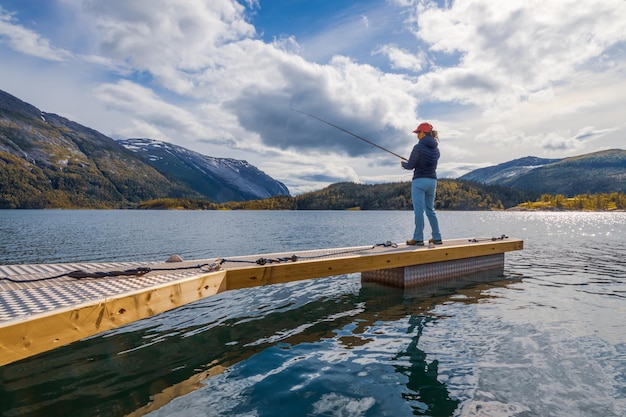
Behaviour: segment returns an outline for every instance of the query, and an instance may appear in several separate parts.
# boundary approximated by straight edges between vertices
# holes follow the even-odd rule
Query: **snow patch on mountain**
[[[217,202],[239,200],[262,199],[277,196],[289,196],[289,191],[284,184],[272,178],[246,161],[229,158],[218,158],[204,155],[170,143],[147,138],[134,138],[117,141],[127,149],[133,152],[168,177],[174,176],[192,186],[195,190]]]

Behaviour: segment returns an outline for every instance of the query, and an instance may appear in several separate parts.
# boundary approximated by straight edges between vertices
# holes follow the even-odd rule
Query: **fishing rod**
[[[357,135],[341,127],[327,121],[318,117],[300,110],[292,108],[292,110],[308,116],[329,125],[338,129],[355,137],[356,138],[361,140],[380,149],[389,153],[407,162],[406,158],[391,151],[367,139]]]

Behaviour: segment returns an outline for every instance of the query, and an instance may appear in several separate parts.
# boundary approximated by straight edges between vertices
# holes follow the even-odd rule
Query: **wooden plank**
[[[523,249],[523,241],[518,239],[510,239],[503,241],[492,241],[467,244],[467,240],[456,244],[437,246],[433,248],[422,247],[409,250],[405,249],[374,254],[345,256],[340,258],[320,259],[265,265],[229,270],[226,279],[226,288],[230,290],[246,288],[262,285],[284,283],[306,279],[325,277],[336,275],[401,267],[488,255]]]
[[[130,293],[126,293],[120,296],[99,300],[71,308],[56,310],[48,314],[42,314],[23,320],[15,320],[0,326],[0,366],[53,349],[95,334],[119,327],[126,324],[161,313],[218,293],[224,291],[226,271],[217,271]]]

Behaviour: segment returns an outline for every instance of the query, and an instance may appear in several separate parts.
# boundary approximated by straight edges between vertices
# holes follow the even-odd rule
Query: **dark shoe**
[[[440,245],[442,245],[442,240],[438,239],[440,240],[430,239],[429,242],[429,244]]]
[[[424,241],[422,240],[417,240],[411,239],[406,242],[407,245],[424,246]]]

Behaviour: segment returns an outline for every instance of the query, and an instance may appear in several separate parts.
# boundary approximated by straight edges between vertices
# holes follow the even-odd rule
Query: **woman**
[[[437,181],[436,170],[440,153],[438,147],[437,133],[429,123],[422,123],[412,132],[417,134],[418,143],[414,146],[408,161],[401,161],[402,167],[409,170],[414,170],[411,190],[415,219],[415,227],[413,239],[406,241],[407,245],[424,246],[424,211],[432,229],[432,238],[428,243],[443,244],[437,218],[434,208],[434,204]]]

